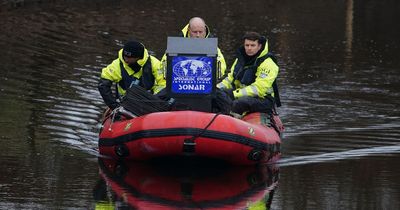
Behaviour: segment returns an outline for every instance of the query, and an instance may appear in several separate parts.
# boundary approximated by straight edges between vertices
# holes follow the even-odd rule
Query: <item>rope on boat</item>
[[[215,114],[208,124],[207,123],[206,127],[201,130],[202,131],[197,134],[192,136],[192,137],[185,139],[187,141],[193,141],[197,138],[204,134],[207,130],[215,120],[220,114],[219,113]]]
[[[137,85],[132,85],[128,90],[127,88],[126,94],[122,100],[121,105],[123,107],[130,112],[137,116],[139,116],[155,112],[170,111],[171,102],[165,101],[152,94],[145,89]]]
[[[205,133],[208,128],[215,120],[219,115],[220,114],[215,114],[208,124],[207,124],[205,128],[204,128],[198,133],[189,138],[184,139],[183,147],[182,148],[183,154],[189,155],[193,155],[195,151],[196,144],[195,139],[196,139]]]

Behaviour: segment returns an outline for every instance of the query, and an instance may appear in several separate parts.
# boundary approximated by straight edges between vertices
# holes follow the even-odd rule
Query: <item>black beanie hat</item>
[[[144,47],[140,42],[134,41],[128,41],[124,46],[123,51],[123,55],[129,57],[139,58],[143,58],[144,52]]]

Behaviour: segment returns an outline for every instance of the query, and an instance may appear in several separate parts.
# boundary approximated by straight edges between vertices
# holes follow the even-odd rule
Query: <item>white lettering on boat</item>
[[[184,85],[179,84],[179,90],[205,90],[205,85],[201,85],[187,84],[182,84]]]

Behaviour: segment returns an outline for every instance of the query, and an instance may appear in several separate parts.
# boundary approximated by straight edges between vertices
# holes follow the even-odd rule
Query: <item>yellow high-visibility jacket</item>
[[[122,55],[123,49],[121,49],[118,54],[118,58],[106,67],[102,69],[101,78],[109,80],[113,82],[117,83],[118,92],[120,96],[125,95],[126,89],[131,84],[129,83],[135,80],[139,80],[139,85],[149,90],[154,94],[158,93],[161,89],[165,88],[166,84],[164,77],[161,63],[158,59],[153,56],[149,55],[147,49],[144,50],[144,57],[136,62],[140,66],[140,70],[135,72],[124,60]]]
[[[274,97],[274,91],[272,85],[277,77],[279,71],[279,67],[277,65],[273,60],[268,53],[268,43],[266,39],[262,49],[260,49],[261,52],[258,57],[250,62],[245,63],[244,58],[246,54],[243,46],[239,48],[237,57],[234,62],[228,75],[224,80],[217,84],[217,88],[224,89],[232,89],[234,98],[238,98],[246,96],[264,98],[268,95]]]

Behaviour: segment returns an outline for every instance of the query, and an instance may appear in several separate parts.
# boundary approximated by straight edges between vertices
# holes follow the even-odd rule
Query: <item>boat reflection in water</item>
[[[176,163],[172,165],[164,162],[152,163],[128,163],[120,162],[110,159],[99,158],[99,162],[100,174],[102,178],[98,182],[93,192],[96,202],[96,209],[269,209],[272,201],[273,194],[278,182],[279,170],[276,166],[271,165],[239,167],[216,163],[205,165],[196,162]]]

